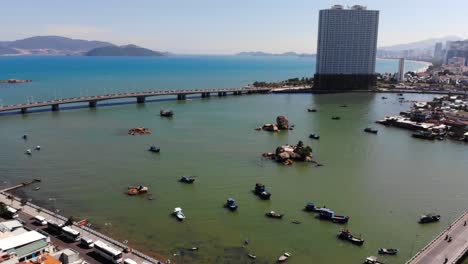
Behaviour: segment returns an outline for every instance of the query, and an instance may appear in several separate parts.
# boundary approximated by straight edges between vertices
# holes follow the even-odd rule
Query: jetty
[[[206,89],[184,90],[175,90],[153,91],[140,92],[120,93],[101,95],[75,97],[63,99],[58,99],[46,101],[33,102],[21,103],[23,104],[6,105],[0,106],[0,112],[15,111],[21,111],[21,113],[26,114],[29,108],[50,107],[52,111],[59,111],[60,105],[78,103],[88,103],[89,108],[96,108],[99,101],[118,99],[136,98],[136,102],[139,104],[144,104],[147,97],[176,95],[178,100],[185,100],[188,95],[195,95],[199,94],[203,98],[207,98],[211,96],[211,94],[216,94],[220,97],[226,96],[229,94],[233,95],[252,94],[259,93],[261,94],[268,93],[273,89],[269,88],[263,88],[245,87],[243,88],[217,89]]]
[[[449,264],[455,264],[459,263],[467,253],[468,249],[468,211],[466,211],[449,226],[410,259],[406,264],[440,264],[444,263]]]
[[[8,192],[19,188],[24,187],[31,184],[38,182],[40,182],[42,181],[38,179],[34,179],[30,181],[26,181],[14,186],[13,186],[0,190],[0,192]]]

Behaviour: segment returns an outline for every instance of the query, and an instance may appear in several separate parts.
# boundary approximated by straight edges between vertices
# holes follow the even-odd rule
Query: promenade
[[[434,239],[406,263],[408,264],[455,264],[459,262],[467,252],[468,248],[468,211],[466,211],[447,228],[443,231]],[[449,237],[451,240],[449,243]]]
[[[2,202],[17,209],[22,208],[19,212],[19,218],[24,221],[26,226],[32,230],[40,230],[47,233],[47,226],[38,226],[34,224],[32,218],[37,215],[43,216],[47,220],[51,219],[58,223],[66,223],[67,218],[30,203],[22,206],[20,200],[16,197],[12,200],[8,198],[9,194],[2,192],[0,194],[0,202]],[[48,234],[52,242],[59,250],[67,248],[70,248],[80,253],[80,258],[89,263],[102,263],[106,262],[94,253],[92,249],[87,249],[79,246],[79,242],[70,242],[59,237]],[[122,250],[128,246],[123,243],[115,240],[85,226],[79,226],[75,224],[72,228],[80,232],[81,237],[86,237],[92,239],[93,241],[100,240],[108,244],[117,249]],[[165,263],[155,259],[136,250],[132,249],[130,253],[123,253],[123,259],[129,258],[139,263]]]

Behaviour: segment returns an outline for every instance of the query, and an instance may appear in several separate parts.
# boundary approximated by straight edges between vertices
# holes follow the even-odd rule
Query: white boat
[[[181,208],[180,207],[176,207],[178,208],[175,208],[173,213],[176,217],[177,219],[182,221],[183,220],[185,219],[185,215],[183,213]]]
[[[27,155],[31,155],[32,154],[31,149],[27,149],[26,152]]]
[[[40,150],[41,148],[42,147],[38,145],[37,147],[36,145],[36,150]]]
[[[285,262],[291,255],[291,254],[287,252],[285,253],[278,258],[278,262]]]

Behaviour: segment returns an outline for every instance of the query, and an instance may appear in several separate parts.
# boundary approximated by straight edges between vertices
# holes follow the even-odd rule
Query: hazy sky
[[[13,40],[38,35],[59,35],[68,37],[109,41],[118,44],[127,44],[132,43],[157,50],[184,53],[221,54],[258,50],[270,52],[278,52],[291,51],[315,53],[319,10],[328,8],[334,4],[352,5],[361,4],[380,11],[379,46],[411,42],[428,38],[452,35],[468,38],[468,0],[364,0],[358,1],[338,0],[155,0],[4,0],[1,2],[0,29],[0,40]]]

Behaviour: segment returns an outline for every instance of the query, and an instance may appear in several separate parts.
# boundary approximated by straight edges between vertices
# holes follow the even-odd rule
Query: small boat
[[[378,130],[374,129],[367,127],[369,128],[365,128],[364,131],[364,132],[376,134],[378,133]]]
[[[323,208],[318,207],[317,208],[313,202],[308,202],[304,208],[303,211],[310,212],[318,212]]]
[[[382,97],[383,100],[384,98],[384,100],[388,98],[386,97]]]
[[[332,120],[340,120],[340,117],[338,116],[334,116],[333,115]]]
[[[190,176],[182,176],[182,178],[178,181],[184,183],[188,183],[190,184],[194,182],[195,180],[196,179]]]
[[[313,133],[315,134],[311,134],[310,133],[309,138],[318,140],[319,138],[320,140],[320,136],[321,135],[317,134]]]
[[[255,130],[257,131],[261,131],[262,129],[262,127],[256,127]]]
[[[188,249],[190,251],[197,251],[200,249],[197,247],[193,247]]]
[[[378,261],[377,257],[373,256],[368,256],[370,257],[367,257],[365,261],[362,263],[367,264],[385,264],[382,262]]]
[[[346,223],[349,221],[349,216],[336,215],[333,211],[327,208],[321,208],[319,211],[319,218],[322,219],[329,220],[335,223],[341,224]]]
[[[278,258],[278,262],[283,262],[287,261],[288,258],[291,257],[291,254],[287,252],[285,253]]]
[[[436,135],[429,131],[417,131],[417,132],[412,134],[412,137],[418,138],[422,139],[433,140],[436,138]]]
[[[31,149],[27,149],[25,153],[28,155],[31,155],[32,154]]]
[[[40,187],[36,187],[35,190],[36,191],[40,190]]]
[[[29,135],[25,134],[22,136],[22,139],[27,140],[28,136]]]
[[[364,241],[364,240],[359,237],[357,237],[353,235],[348,231],[350,230],[343,230],[338,233],[337,237],[342,240],[346,240],[356,245],[360,245],[359,246],[363,245]]]
[[[232,211],[236,210],[238,207],[233,198],[229,198],[226,203],[225,206],[227,208]]]
[[[148,187],[146,187],[141,185],[139,186],[132,186],[128,187],[127,192],[128,195],[134,195],[146,193],[148,192]]]
[[[317,112],[317,110],[315,109],[310,109],[310,108],[306,110],[309,112]]]
[[[291,223],[296,224],[301,224],[301,222],[297,220],[293,220],[292,222],[291,220]]]
[[[339,107],[343,107],[344,108],[348,106],[346,105],[342,105]]]
[[[160,152],[160,148],[156,146],[150,146],[150,148],[148,150],[151,152],[155,153],[159,153]]]
[[[265,200],[269,200],[271,196],[271,192],[270,194],[266,189],[265,185],[264,185],[260,183],[256,183],[254,191],[253,191],[255,195],[258,195],[261,199]]]
[[[399,251],[399,249],[394,249],[392,248],[388,249],[384,248],[380,248],[379,250],[378,248],[378,253],[382,255],[396,255]]]
[[[35,146],[37,147],[34,149],[39,150],[41,149],[41,146],[37,145],[39,146]]]
[[[248,257],[252,259],[256,259],[257,258],[256,255],[255,255],[251,253],[250,253],[246,255],[248,256]]]
[[[396,95],[400,96],[403,96],[403,93],[399,93]]]
[[[423,224],[426,223],[436,222],[440,220],[441,216],[439,215],[429,214],[425,214],[420,217],[419,223]]]
[[[174,114],[172,110],[161,110],[160,112],[160,116],[163,117],[172,117]]]
[[[271,212],[267,212],[265,215],[268,217],[272,218],[281,219],[284,215],[285,214],[281,214],[274,211],[269,211]]]
[[[174,210],[173,214],[177,219],[181,221],[185,219],[186,218],[182,211],[183,210],[179,207],[176,207]]]

